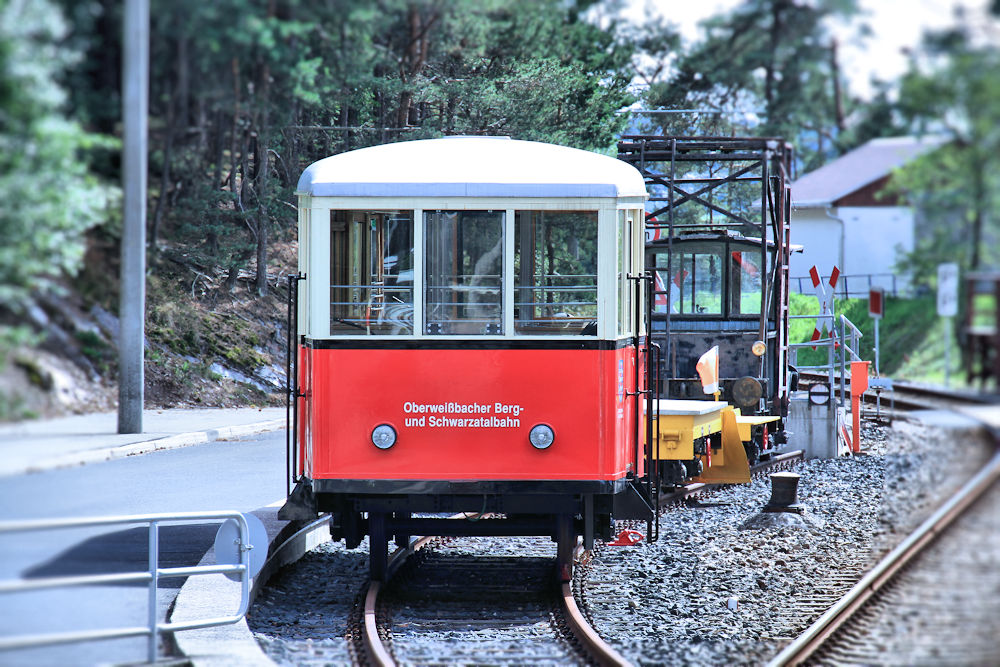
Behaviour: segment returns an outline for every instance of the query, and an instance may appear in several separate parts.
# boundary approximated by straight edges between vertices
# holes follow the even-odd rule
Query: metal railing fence
[[[210,512],[202,513],[155,514],[44,520],[0,521],[0,535],[106,526],[144,524],[148,525],[148,571],[132,571],[106,574],[45,577],[34,579],[14,579],[0,580],[0,594],[20,593],[47,589],[128,583],[147,583],[148,591],[148,625],[94,630],[0,637],[0,652],[60,644],[144,636],[148,636],[148,658],[151,663],[156,661],[160,634],[236,623],[244,617],[249,606],[252,581],[249,552],[256,547],[251,543],[249,524],[245,516],[238,512]],[[159,580],[205,574],[239,574],[242,594],[236,615],[183,622],[162,622],[158,620],[157,597]],[[159,528],[162,523],[171,525],[216,522],[222,522],[234,520],[239,530],[238,549],[241,563],[163,568],[159,567]]]
[[[850,275],[840,274],[837,286],[834,290],[835,296],[839,298],[867,298],[872,287],[883,287],[886,296],[897,297],[909,297],[913,295],[913,289],[908,276],[900,276],[894,273],[878,273],[874,274],[854,274]],[[811,276],[796,276],[789,278],[791,290],[804,294],[813,295],[814,289]],[[829,285],[830,275],[820,277],[822,285]]]
[[[840,399],[841,403],[847,395],[846,387],[847,367],[851,361],[862,361],[858,353],[860,339],[864,334],[842,313],[835,319],[839,324],[839,334],[831,332],[831,336],[801,343],[789,343],[791,365],[800,371],[807,370],[824,372],[828,376],[829,404],[833,406],[835,394],[833,390],[837,380],[835,371],[839,370]],[[803,366],[798,364],[798,350],[805,348],[827,348],[827,364]],[[818,315],[790,315],[788,319],[817,319]]]

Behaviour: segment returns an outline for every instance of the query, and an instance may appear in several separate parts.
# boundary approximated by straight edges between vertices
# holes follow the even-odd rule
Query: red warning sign
[[[870,317],[873,319],[881,319],[884,313],[884,289],[880,287],[871,287],[869,293],[868,308]]]

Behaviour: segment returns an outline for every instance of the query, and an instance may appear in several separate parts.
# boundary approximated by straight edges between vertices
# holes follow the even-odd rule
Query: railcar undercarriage
[[[279,518],[287,520],[311,520],[321,513],[330,513],[331,539],[345,541],[347,548],[357,548],[367,535],[369,541],[371,574],[374,579],[384,578],[389,542],[405,548],[412,536],[548,536],[557,543],[557,568],[566,581],[572,570],[572,553],[581,535],[585,549],[592,549],[595,539],[610,541],[614,535],[614,519],[652,521],[657,514],[631,480],[612,481],[519,481],[487,482],[364,480],[303,480],[297,483],[289,499],[279,512]]]

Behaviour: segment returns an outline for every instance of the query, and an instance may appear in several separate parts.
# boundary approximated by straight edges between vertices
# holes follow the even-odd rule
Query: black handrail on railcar
[[[647,542],[653,542],[658,539],[659,493],[659,467],[653,460],[652,423],[652,401],[657,389],[658,374],[653,367],[653,342],[648,328],[644,337],[640,338],[640,326],[644,317],[647,324],[651,322],[653,287],[654,280],[652,271],[647,270],[639,274],[629,274],[628,278],[634,281],[634,312],[633,341],[637,356],[633,365],[635,391],[630,393],[634,400],[634,433],[635,453],[633,467],[637,489],[653,511],[647,519]],[[643,449],[644,463],[644,473],[642,477],[638,475],[641,407],[640,398],[646,398],[644,431],[645,441]],[[645,376],[646,388],[640,389],[640,374]],[[659,346],[657,345],[656,363],[659,363]],[[644,367],[640,370],[640,360]],[[641,299],[644,294],[646,303]]]
[[[299,368],[298,357],[298,288],[301,281],[305,279],[305,273],[288,274],[287,317],[286,329],[287,333],[286,348],[286,497],[291,494],[292,485],[298,482],[297,472],[299,467],[298,456],[298,408],[298,399],[302,397],[298,388],[298,372]]]
[[[649,543],[659,539],[659,526],[658,521],[660,505],[660,467],[654,456],[654,442],[658,448],[660,434],[659,429],[659,419],[656,419],[656,440],[653,439],[654,399],[658,395],[661,348],[658,344],[653,342],[651,329],[655,282],[651,269],[645,272],[646,308],[646,320],[647,324],[645,358],[646,364],[646,416],[645,420],[646,440],[645,452],[651,504],[655,512],[647,523],[647,534]],[[651,353],[655,350],[655,356]]]

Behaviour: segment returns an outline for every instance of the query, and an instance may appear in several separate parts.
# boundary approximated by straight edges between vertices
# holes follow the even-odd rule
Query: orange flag
[[[718,346],[714,346],[708,351],[702,355],[696,365],[696,369],[700,377],[703,387],[704,394],[713,394],[719,392],[719,350]]]

